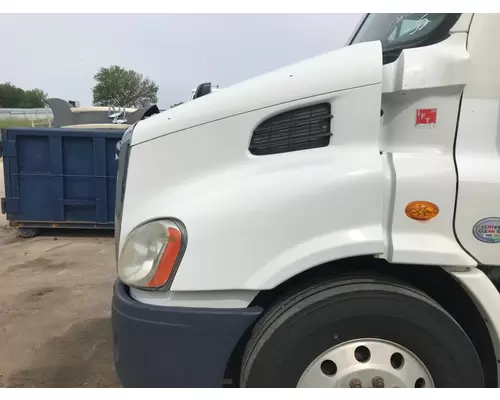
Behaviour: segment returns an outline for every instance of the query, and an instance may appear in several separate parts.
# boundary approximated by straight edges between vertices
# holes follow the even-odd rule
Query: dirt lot
[[[18,238],[16,231],[8,228],[4,216],[0,214],[0,386],[9,387],[114,387],[119,385],[114,372],[110,323],[110,307],[112,284],[115,277],[114,252],[112,233],[76,232],[63,234],[59,231],[47,232],[33,239]],[[3,165],[0,159],[0,197],[4,196]]]

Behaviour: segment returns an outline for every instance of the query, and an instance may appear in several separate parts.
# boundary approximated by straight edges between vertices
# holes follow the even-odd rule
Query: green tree
[[[4,84],[0,84],[0,107],[5,108],[40,108],[45,106],[45,101],[47,98],[47,94],[43,90],[39,89],[25,90],[14,85],[8,82]]]
[[[39,108],[44,107],[45,103],[45,101],[47,98],[47,93],[40,89],[33,89],[25,92],[25,100],[26,104],[24,108]]]
[[[116,65],[107,68],[101,67],[94,77],[96,83],[92,90],[93,94],[93,104],[99,106],[136,107],[142,107],[149,103],[154,104],[158,102],[158,91],[159,87],[153,81],[139,73],[132,70],[127,70]]]

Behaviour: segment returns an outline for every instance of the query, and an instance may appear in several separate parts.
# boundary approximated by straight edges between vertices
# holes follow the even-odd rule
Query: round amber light
[[[438,206],[430,202],[426,201],[415,201],[408,204],[405,209],[405,212],[408,217],[415,220],[429,220],[437,216],[439,212]]]

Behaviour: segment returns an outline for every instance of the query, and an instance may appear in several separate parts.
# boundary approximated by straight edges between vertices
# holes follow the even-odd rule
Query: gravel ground
[[[59,231],[45,232],[33,239],[18,238],[16,230],[9,228],[4,215],[0,216],[0,386],[9,387],[114,387],[119,386],[113,367],[110,313],[112,286],[115,276],[113,237],[110,232],[65,232]],[[0,197],[4,197],[3,165],[0,159]]]

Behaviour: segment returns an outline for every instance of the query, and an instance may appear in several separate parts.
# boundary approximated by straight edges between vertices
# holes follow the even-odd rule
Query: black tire
[[[476,350],[468,337],[458,324],[442,307],[420,291],[403,285],[379,280],[357,278],[323,283],[298,292],[275,304],[255,326],[243,357],[240,385],[244,387],[296,387],[302,374],[313,360],[328,349],[340,343],[359,338],[375,338],[388,340],[400,344],[412,352],[424,363],[432,377],[436,387],[484,387],[484,382],[482,366]]]
[[[31,238],[32,238],[38,235],[39,231],[39,229],[35,228],[18,228],[18,232],[19,236],[26,239]]]

